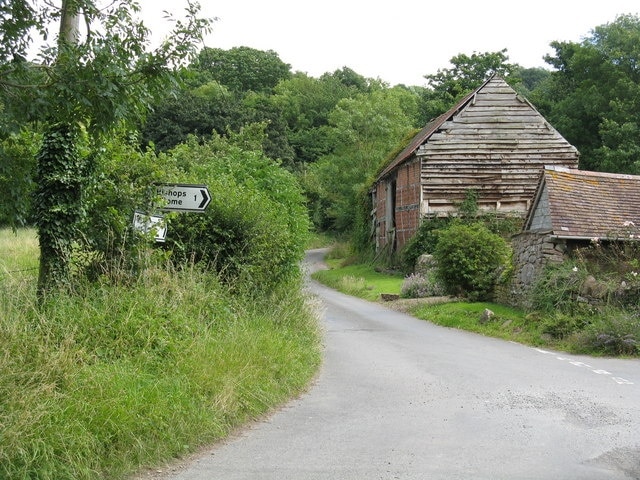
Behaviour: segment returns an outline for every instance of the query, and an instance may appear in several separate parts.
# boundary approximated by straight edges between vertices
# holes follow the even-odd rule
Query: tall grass
[[[320,362],[319,336],[314,310],[296,284],[268,298],[232,295],[214,276],[194,270],[172,272],[159,268],[150,269],[144,277],[128,285],[88,284],[72,295],[56,295],[37,307],[33,285],[36,277],[23,274],[36,252],[32,251],[21,260],[12,260],[6,271],[20,272],[6,275],[0,285],[2,300],[0,367],[0,479],[123,479],[140,468],[163,462],[222,437],[247,420],[260,415],[304,389]],[[14,242],[2,239],[1,259],[5,260]]]
[[[22,229],[14,231],[5,228],[0,230],[0,281],[10,276],[15,277],[20,276],[16,274],[35,274],[38,267],[38,252],[37,248],[38,242],[36,234],[33,229]]]

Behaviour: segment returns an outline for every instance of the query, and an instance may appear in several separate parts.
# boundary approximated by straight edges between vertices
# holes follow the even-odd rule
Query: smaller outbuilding
[[[595,244],[602,245],[605,249],[607,244],[640,240],[640,176],[605,173],[555,167],[547,167],[542,171],[534,198],[525,218],[523,231],[513,239],[514,257],[514,275],[510,291],[509,304],[526,306],[527,295],[545,266],[552,262],[564,262],[575,249]]]

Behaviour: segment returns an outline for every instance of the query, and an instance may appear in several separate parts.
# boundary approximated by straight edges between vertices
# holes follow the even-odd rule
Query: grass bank
[[[155,465],[187,453],[223,437],[238,426],[261,415],[304,390],[320,365],[320,336],[314,307],[296,284],[266,299],[232,294],[213,276],[196,270],[171,272],[158,268],[149,270],[144,277],[127,285],[95,284],[84,286],[77,294],[54,296],[39,308],[35,301],[37,246],[33,232],[0,231],[0,337],[3,343],[0,364],[0,479],[125,479],[143,467]]]
[[[341,266],[339,260],[329,261],[327,262],[331,269],[318,271],[313,274],[313,278],[330,287],[347,294],[372,301],[379,300],[382,294],[399,294],[404,277],[400,274],[386,273],[377,271],[370,265],[362,264]]]

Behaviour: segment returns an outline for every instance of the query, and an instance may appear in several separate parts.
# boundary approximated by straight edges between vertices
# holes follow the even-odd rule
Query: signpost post
[[[163,198],[166,203],[159,208],[166,211],[187,212],[204,212],[211,201],[211,196],[206,185],[174,184],[156,184],[155,189],[156,195]]]

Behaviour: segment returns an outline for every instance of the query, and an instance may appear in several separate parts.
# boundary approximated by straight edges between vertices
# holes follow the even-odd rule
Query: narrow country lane
[[[556,353],[433,325],[370,302],[358,300],[311,282],[310,289],[324,304],[325,358],[320,374],[307,393],[263,421],[257,423],[184,465],[164,474],[163,480],[273,480],[470,479],[595,480],[640,478],[640,360],[590,358]],[[323,252],[310,251],[307,258],[309,265],[317,265]]]

